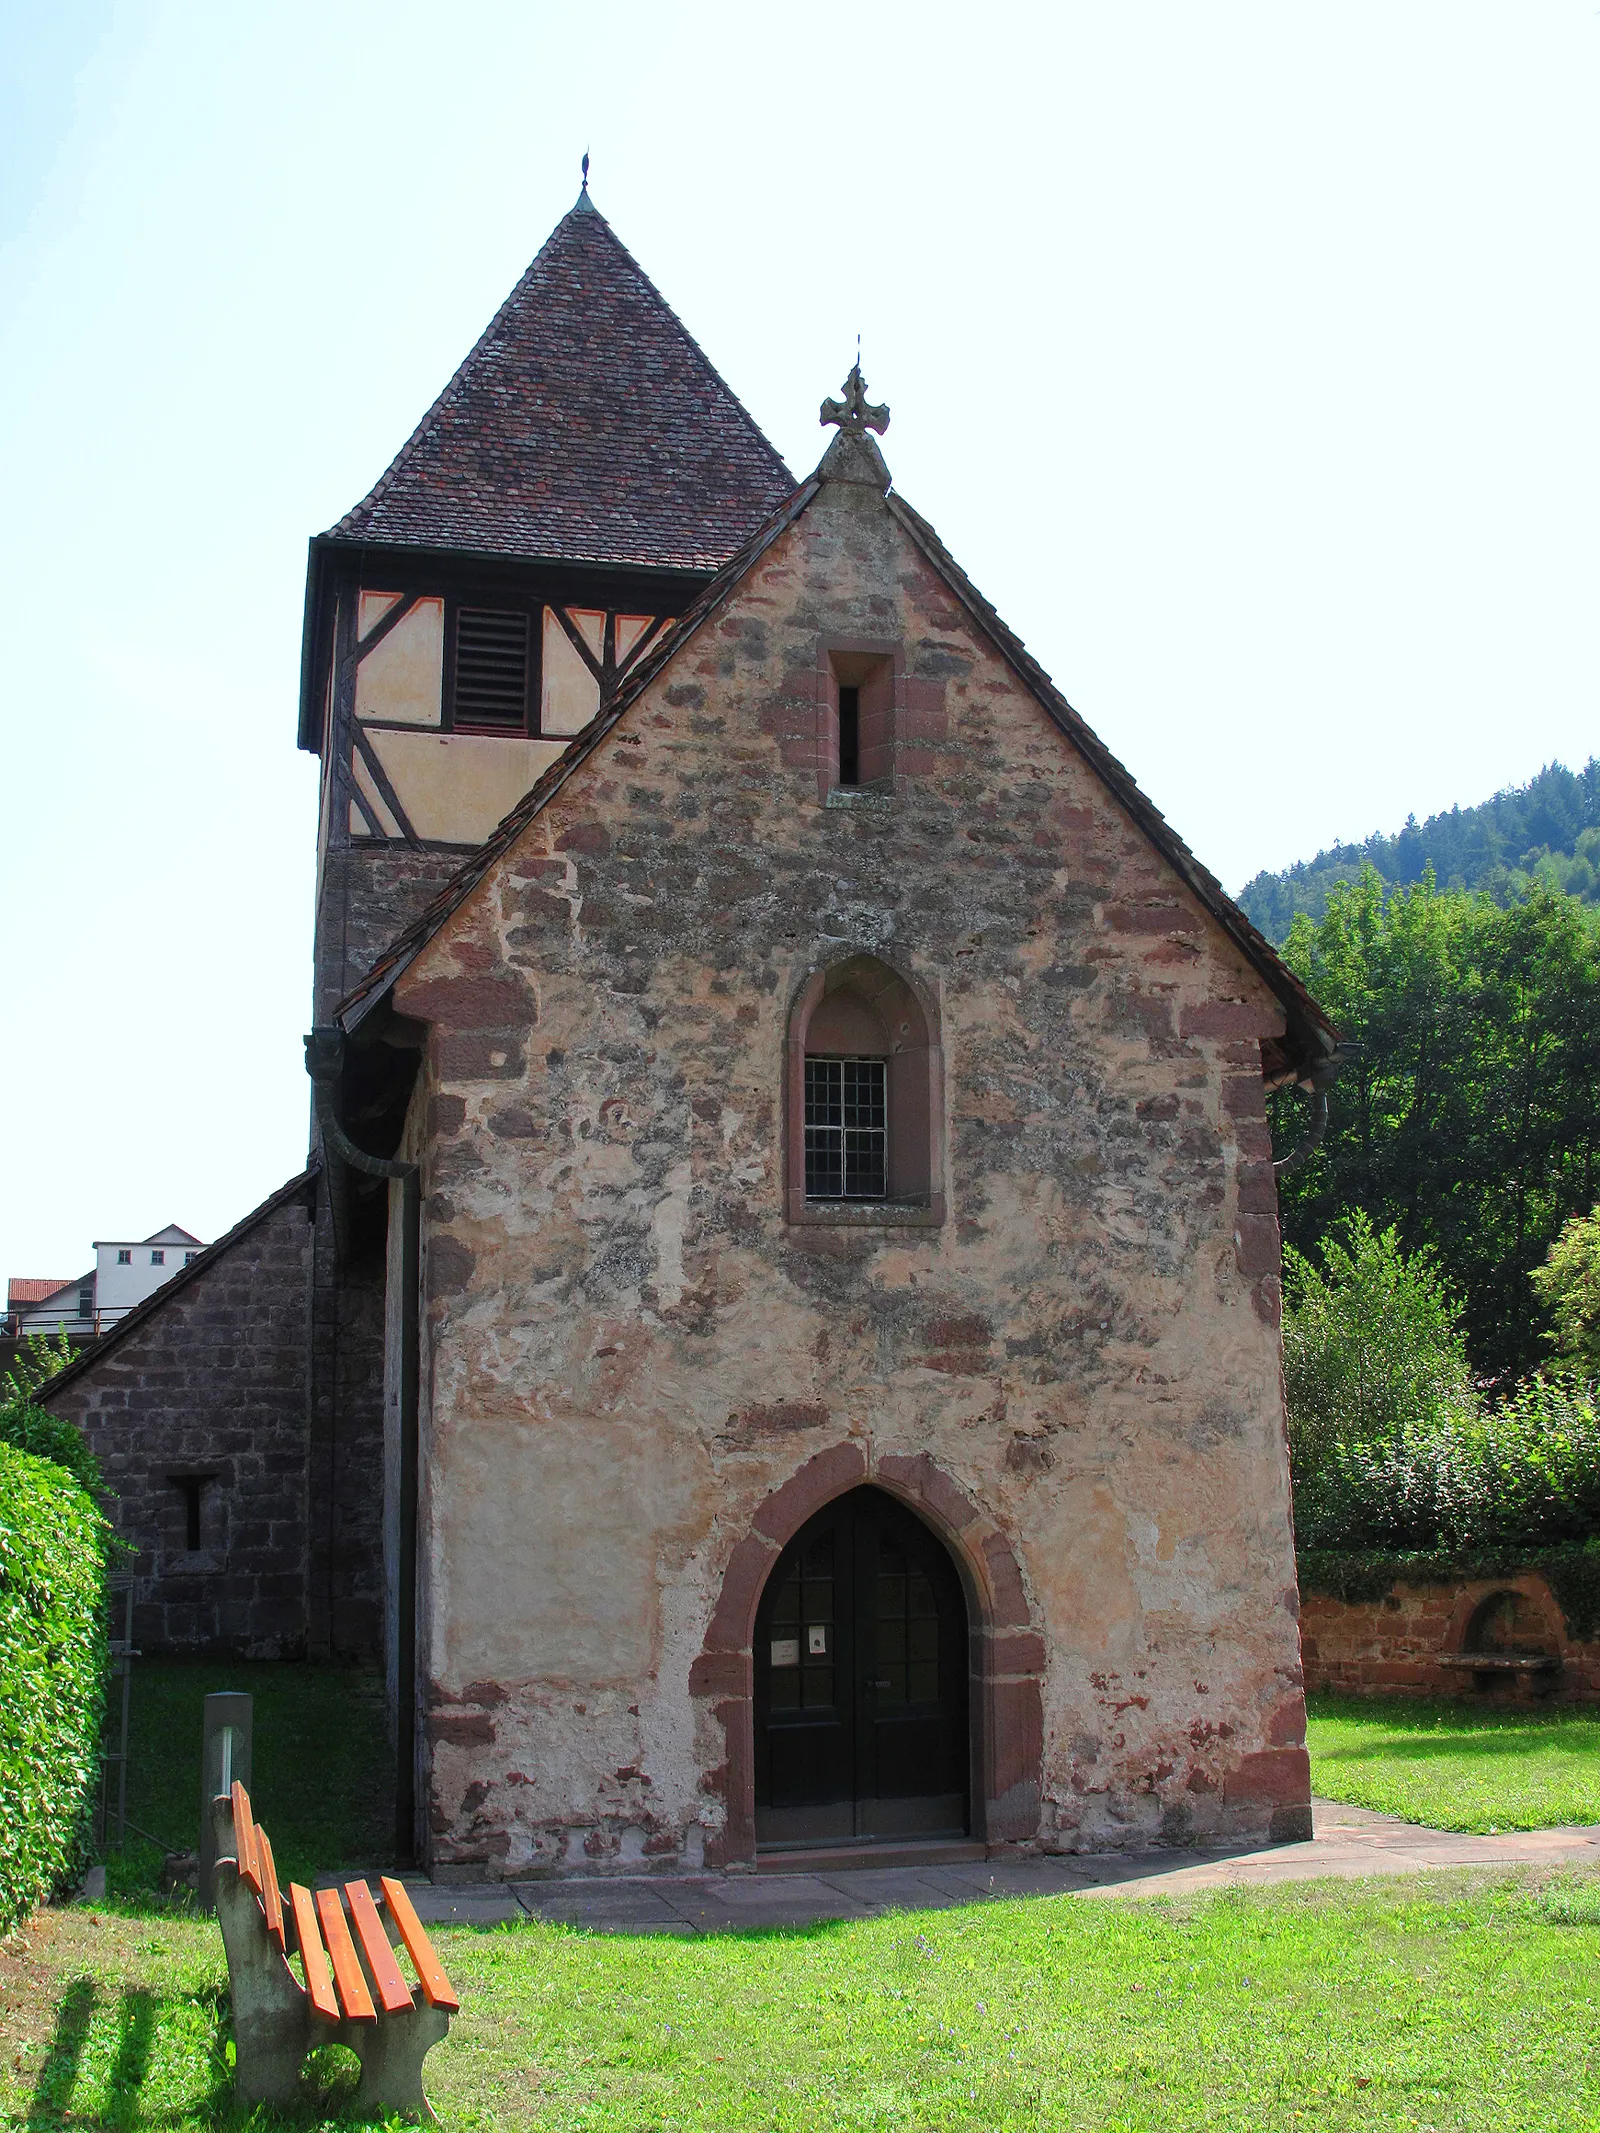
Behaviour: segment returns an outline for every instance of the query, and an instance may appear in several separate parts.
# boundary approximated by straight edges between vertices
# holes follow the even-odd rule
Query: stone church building
[[[798,484],[584,194],[374,489],[310,549],[299,740],[320,756],[311,1164],[54,1382],[50,1404],[81,1423],[118,1493],[144,1649],[377,1660],[387,1667],[403,1839],[442,1878],[726,1866],[807,1847],[984,1845],[1066,1849],[1309,1833],[1308,1779],[1279,1350],[1279,1239],[1265,1091],[1327,1076],[1335,1037],[1314,1002],[1102,746],[891,481],[859,371],[822,411],[832,441]]]

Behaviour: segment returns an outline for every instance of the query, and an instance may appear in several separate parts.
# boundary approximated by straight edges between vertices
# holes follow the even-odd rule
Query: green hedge
[[[1420,1550],[1352,1550],[1304,1548],[1297,1554],[1301,1593],[1316,1593],[1348,1602],[1370,1602],[1385,1596],[1395,1584],[1455,1583],[1536,1573],[1547,1578],[1564,1613],[1570,1635],[1587,1640],[1600,1628],[1600,1539],[1563,1544]]]
[[[0,1934],[7,1931],[87,1864],[90,1815],[97,1774],[106,1670],[106,1523],[89,1494],[60,1466],[0,1444]]]

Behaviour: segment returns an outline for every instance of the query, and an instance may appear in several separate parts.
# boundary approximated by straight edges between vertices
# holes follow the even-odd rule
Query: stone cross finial
[[[866,387],[858,361],[852,368],[842,387],[843,400],[825,399],[821,406],[819,421],[822,425],[835,424],[844,432],[859,436],[869,429],[883,434],[889,425],[890,411],[887,405],[873,405],[866,399]]]

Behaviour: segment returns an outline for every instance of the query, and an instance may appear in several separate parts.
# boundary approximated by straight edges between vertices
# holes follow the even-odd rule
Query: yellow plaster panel
[[[441,715],[444,626],[443,600],[433,597],[419,601],[359,663],[355,704],[357,716],[366,720],[385,720],[414,725],[439,726]]]
[[[654,622],[654,617],[618,614],[615,620],[615,656],[618,669],[624,667],[634,649]]]
[[[552,610],[544,610],[540,726],[545,734],[570,735],[581,731],[597,714],[600,699],[599,682],[585,665]]]
[[[359,596],[357,627],[358,640],[364,639],[383,617],[399,603],[403,595],[397,592],[370,591],[363,589]]]
[[[432,734],[374,730],[367,734],[418,837],[427,840],[474,845],[484,842],[500,821],[563,750],[560,742],[459,734]]]

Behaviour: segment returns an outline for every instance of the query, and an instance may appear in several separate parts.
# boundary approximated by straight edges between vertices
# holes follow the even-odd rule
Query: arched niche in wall
[[[923,1226],[943,1223],[945,1212],[943,1169],[943,1058],[936,1001],[923,986],[875,955],[858,952],[810,974],[791,1005],[786,1049],[785,1156],[786,1211],[790,1221]]]

